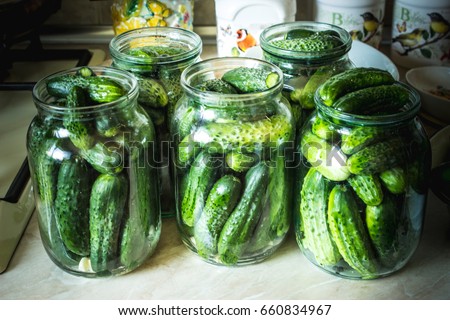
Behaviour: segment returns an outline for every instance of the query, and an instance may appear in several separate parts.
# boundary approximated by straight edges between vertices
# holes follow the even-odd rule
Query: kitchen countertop
[[[138,269],[126,275],[111,278],[91,279],[73,276],[59,269],[48,257],[42,245],[38,229],[36,211],[33,215],[21,241],[8,268],[0,277],[0,299],[145,299],[158,300],[199,299],[203,300],[220,299],[266,299],[270,300],[329,299],[392,299],[397,300],[410,299],[433,300],[450,299],[450,217],[445,206],[430,192],[428,201],[423,234],[419,247],[408,264],[401,270],[388,277],[374,280],[351,280],[339,278],[323,271],[309,262],[301,253],[296,243],[292,230],[286,240],[276,252],[266,260],[258,264],[231,268],[212,265],[205,262],[192,253],[183,245],[177,231],[175,218],[163,219],[161,239],[154,254]],[[215,46],[205,45],[202,57],[215,56]]]

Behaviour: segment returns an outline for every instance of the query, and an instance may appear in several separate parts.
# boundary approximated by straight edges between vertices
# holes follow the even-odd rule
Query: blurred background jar
[[[276,65],[284,72],[284,86],[283,93],[290,102],[291,109],[298,127],[309,113],[315,109],[314,94],[318,86],[331,76],[354,67],[348,56],[352,42],[350,35],[347,31],[337,26],[326,23],[297,21],[273,25],[263,30],[260,39],[264,59]]]
[[[114,33],[117,35],[129,30],[145,27],[167,26],[172,27],[179,27],[193,31],[194,7],[194,0],[114,0],[111,9]]]
[[[406,68],[412,68],[427,65],[450,65],[450,2],[445,0],[430,0],[426,1],[414,0],[394,0],[392,27],[392,40],[390,56],[395,63]]]
[[[215,0],[215,6],[217,30],[217,53],[219,57],[232,56],[239,56],[248,54],[258,48],[259,44],[259,37],[263,29],[271,25],[283,22],[294,21],[297,8],[296,0]]]
[[[136,79],[128,72],[106,67],[72,69],[51,75],[39,81],[33,89],[33,97],[37,110],[37,115],[30,124],[27,139],[28,157],[38,212],[38,221],[41,238],[46,252],[57,266],[70,273],[87,277],[97,277],[124,274],[137,268],[153,253],[159,240],[161,230],[159,184],[154,158],[156,141],[154,127],[148,115],[137,103],[138,88]]]
[[[349,32],[353,40],[359,40],[372,46],[378,49],[382,38],[382,34],[385,12],[385,0],[315,0],[313,10],[313,16],[315,21],[329,23],[341,27]]]
[[[173,183],[171,174],[172,162],[169,158],[170,154],[169,147],[170,140],[169,125],[176,104],[182,93],[180,82],[181,73],[188,66],[199,60],[202,48],[202,42],[199,36],[191,31],[179,28],[167,27],[149,27],[128,31],[113,38],[110,43],[110,52],[112,59],[112,66],[129,71],[138,78],[139,90],[138,102],[150,116],[155,127],[159,153],[158,163],[161,182],[161,194],[162,216],[166,217],[175,216],[175,209]]]
[[[178,228],[183,242],[191,250],[210,263],[229,266],[249,264],[259,262],[271,255],[281,244],[289,230],[291,217],[292,172],[289,168],[290,155],[293,151],[294,124],[287,100],[281,95],[283,73],[275,66],[264,61],[248,58],[229,57],[205,60],[188,67],[183,73],[181,80],[184,94],[177,105],[171,128],[174,157],[176,164],[175,173]],[[268,74],[273,80],[271,86],[243,92],[236,91],[224,80],[225,74],[229,81],[236,81],[250,88],[256,83],[266,85],[265,79],[257,78]]]
[[[431,161],[431,147],[423,127],[417,116],[420,108],[420,97],[413,88],[399,82],[394,82],[390,85],[373,86],[348,93],[334,103],[322,99],[334,95],[340,84],[336,80],[326,88],[320,87],[316,94],[317,109],[302,126],[297,150],[302,155],[297,170],[295,192],[294,226],[297,241],[304,255],[314,264],[332,274],[349,279],[373,279],[389,275],[405,266],[418,246],[423,228]],[[387,102],[374,103],[381,92],[389,93],[397,98]],[[344,105],[344,98],[348,102],[359,95],[356,103]],[[364,71],[354,77],[364,80]]]

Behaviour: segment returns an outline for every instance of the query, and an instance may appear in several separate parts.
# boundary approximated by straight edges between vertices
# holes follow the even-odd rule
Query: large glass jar
[[[153,125],[149,117],[137,103],[138,90],[137,81],[131,73],[108,67],[82,67],[56,73],[38,81],[33,90],[33,97],[37,110],[37,115],[30,124],[27,137],[27,149],[38,214],[38,222],[42,241],[46,251],[56,265],[70,273],[87,277],[97,277],[124,274],[140,266],[153,252],[159,240],[161,229],[159,183],[155,162],[155,134]]]
[[[182,93],[180,82],[181,73],[185,68],[198,60],[202,49],[202,43],[199,35],[187,30],[168,27],[154,27],[132,30],[124,33],[113,38],[110,44],[110,53],[112,57],[114,67],[132,72],[138,79],[140,89],[138,102],[150,116],[155,126],[158,144],[161,156],[158,160],[161,182],[161,195],[162,217],[168,217],[175,216],[173,183],[170,175],[169,146],[170,138],[168,125],[175,105]]]
[[[289,99],[296,123],[300,124],[315,107],[314,100],[314,93],[318,86],[331,76],[353,67],[352,63],[349,59],[347,54],[350,50],[352,41],[350,34],[345,30],[337,26],[325,23],[297,21],[277,24],[264,29],[260,37],[260,43],[264,59],[278,66],[284,72],[284,95]]]
[[[248,58],[216,58],[197,63],[187,68],[182,75],[181,82],[185,93],[177,105],[172,123],[173,150],[174,154],[178,228],[185,245],[206,261],[220,265],[241,265],[259,262],[275,251],[283,241],[290,226],[292,183],[289,165],[293,153],[294,125],[288,102],[282,95],[282,73],[280,69],[265,61]],[[258,80],[244,74],[250,69],[263,73],[271,73],[276,80],[271,87],[258,92],[236,93],[220,90],[227,86],[222,83],[215,86],[230,70],[245,70],[238,78],[250,86]],[[204,85],[208,80],[211,86]]]
[[[413,88],[395,81],[388,89],[395,88],[397,99],[380,104],[374,103],[377,98],[367,100],[365,95],[365,103],[345,112],[333,104],[329,106],[320,98],[321,86],[316,93],[317,110],[310,115],[298,135],[298,152],[302,158],[297,169],[294,217],[296,239],[304,255],[313,263],[329,273],[346,278],[359,279],[371,279],[386,276],[400,269],[408,262],[418,246],[422,230],[427,192],[427,180],[430,170],[430,148],[429,141],[417,116],[420,106],[420,98]],[[381,108],[390,107],[397,104],[395,111],[379,110],[371,115],[368,110],[376,105]],[[376,89],[386,90],[381,86]],[[363,72],[358,75],[364,78]],[[363,90],[356,91],[360,95]]]

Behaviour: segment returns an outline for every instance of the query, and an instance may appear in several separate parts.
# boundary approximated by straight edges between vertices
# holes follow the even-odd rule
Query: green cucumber
[[[244,67],[238,67],[228,71],[223,74],[221,79],[232,86],[240,93],[248,93],[264,91],[273,86],[279,81],[279,75],[274,72],[270,72],[260,69],[256,68]]]
[[[292,123],[284,116],[280,115],[276,115],[271,117],[267,117],[260,120],[237,123],[209,123],[200,127],[194,132],[187,136],[179,143],[179,148],[178,160],[182,163],[188,163],[195,154],[195,150],[199,148],[208,148],[217,153],[225,153],[229,151],[236,150],[251,152],[259,151],[264,148],[275,147],[292,139]]]
[[[220,234],[220,233],[228,218],[238,202],[241,195],[241,182],[238,178],[231,175],[225,175],[218,180],[213,186],[209,194],[200,217],[194,226],[194,234],[196,247],[198,254],[202,257],[207,258],[212,255],[217,253],[217,246]]]
[[[286,165],[286,156],[278,154],[274,166],[270,166],[269,171],[270,182],[268,187],[270,203],[269,217],[270,225],[270,233],[272,240],[277,237],[282,237],[289,231],[291,220],[291,206],[293,190],[292,189],[293,174]]]
[[[80,155],[94,167],[98,172],[103,173],[118,173],[122,171],[124,166],[123,151],[123,147],[118,143],[114,141],[107,142],[107,144],[99,141],[91,148],[86,150],[80,150]]]
[[[282,49],[294,51],[315,52],[320,52],[330,50],[340,46],[343,44],[342,40],[334,35],[324,32],[315,32],[309,36],[305,37],[293,37],[291,36],[287,39],[275,40],[271,41],[271,45]]]
[[[168,95],[163,85],[157,80],[149,78],[138,78],[139,88],[139,93],[138,100],[139,104],[145,107],[156,108],[163,108],[167,106],[169,101]]]
[[[74,156],[69,159],[65,159],[61,164],[58,175],[56,197],[54,207],[56,222],[62,241],[67,249],[76,254],[82,256],[88,256],[90,251],[89,240],[89,201],[91,185],[91,173],[85,160],[78,156]]]
[[[314,167],[323,175],[327,178],[334,181],[341,181],[345,180],[351,175],[346,163],[347,157],[336,146],[318,137],[309,131],[305,133],[301,138],[300,145],[300,150],[302,154],[310,164]]]
[[[348,178],[348,182],[355,192],[363,202],[367,205],[375,206],[380,204],[383,200],[383,191],[378,176],[374,175],[364,175],[353,175]]]
[[[101,174],[95,181],[92,187],[90,199],[90,207],[89,211],[90,217],[89,227],[90,235],[90,260],[93,271],[98,272],[105,272],[116,268],[119,257],[118,249],[119,245],[120,227],[126,212],[126,206],[128,198],[128,181],[124,174],[115,175],[105,174]]]
[[[225,81],[221,79],[213,78],[215,79],[208,79],[196,86],[196,88],[202,91],[207,91],[220,93],[227,94],[235,94],[239,93],[237,91],[232,85]]]
[[[328,223],[331,235],[340,253],[349,266],[359,273],[363,279],[368,279],[376,277],[377,267],[374,261],[374,254],[371,247],[370,240],[359,212],[357,203],[354,198],[352,190],[342,185],[336,185],[331,191],[328,203]]]
[[[230,151],[232,152],[227,153],[225,159],[226,162],[229,168],[231,168],[233,171],[241,173],[246,171],[252,167],[258,162],[259,158],[260,157],[256,154],[236,152]]]
[[[312,123],[311,130],[316,136],[322,139],[327,140],[333,142],[338,140],[340,136],[337,130],[333,126],[331,123],[321,117],[322,116],[316,115]]]
[[[53,96],[59,98],[66,98],[74,86],[78,86],[86,90],[89,97],[92,101],[99,103],[106,103],[114,101],[125,95],[126,91],[119,82],[109,78],[100,76],[91,76],[85,77],[81,75],[71,74],[68,75],[64,75],[51,78],[46,84],[48,93]]]
[[[372,144],[353,154],[347,159],[347,165],[350,172],[354,174],[369,174],[378,173],[397,166],[405,161],[405,149],[403,141],[400,137],[393,138]]]
[[[235,265],[242,256],[251,238],[253,232],[257,224],[263,209],[264,197],[267,187],[269,175],[269,171],[266,163],[260,162],[246,173],[245,180],[245,186],[240,200],[236,207],[231,214],[225,224],[220,234],[218,245],[218,252],[220,261],[226,265]]]
[[[354,153],[358,151],[375,142],[379,141],[386,136],[386,132],[382,129],[377,127],[368,126],[362,126],[351,128],[349,132],[341,134],[341,149],[344,153],[349,155]]]
[[[389,72],[387,71],[374,68],[361,67],[357,68],[353,68],[333,76],[326,81],[318,90],[318,94],[325,105],[332,106],[336,100],[350,92],[369,87],[388,84],[387,85],[393,84],[395,80]]]
[[[299,100],[300,103],[303,109],[311,109],[315,108],[315,104],[314,97],[317,88],[321,85],[333,75],[339,72],[333,68],[329,66],[325,66],[327,67],[322,67],[317,70],[308,80],[306,84],[300,93]]]
[[[181,217],[184,224],[189,227],[193,227],[195,222],[200,216],[205,204],[208,195],[217,178],[218,172],[215,162],[216,158],[204,151],[202,151],[196,158],[192,164],[188,174],[187,183],[181,203]]]
[[[409,91],[403,87],[395,85],[381,85],[361,89],[348,93],[337,100],[332,104],[332,107],[342,112],[346,113],[362,115],[387,114],[391,114],[398,113],[402,107],[404,107],[409,101]]]
[[[401,167],[395,167],[386,170],[382,172],[380,172],[379,176],[383,184],[391,193],[396,194],[400,194],[406,192],[407,182],[407,178],[405,170]]]
[[[398,260],[392,256],[394,254],[396,243],[396,234],[398,227],[398,220],[397,216],[398,212],[398,208],[392,196],[386,196],[382,203],[376,206],[367,206],[365,212],[365,220],[369,236],[373,246],[381,262],[388,267]]]
[[[339,262],[342,258],[329,232],[327,219],[328,199],[331,189],[331,184],[315,168],[311,168],[305,176],[300,193],[300,205],[297,213],[301,218],[296,220],[301,224],[297,230],[303,229],[303,235],[299,235],[297,239],[301,239],[301,243],[304,249],[308,250],[313,254],[316,261],[319,265],[326,266],[331,266]]]

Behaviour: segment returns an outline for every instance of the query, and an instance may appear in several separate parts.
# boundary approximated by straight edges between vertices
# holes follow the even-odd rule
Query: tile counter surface
[[[188,250],[182,243],[177,231],[175,218],[164,219],[161,238],[155,253],[138,269],[126,275],[112,278],[88,279],[71,275],[58,268],[47,255],[41,242],[35,212],[12,260],[6,272],[0,275],[0,299],[149,299],[153,300],[178,299],[269,299],[273,300],[312,299],[450,299],[450,217],[444,204],[438,200],[430,192],[428,202],[423,235],[419,247],[410,261],[403,269],[388,277],[374,280],[359,281],[343,279],[324,272],[307,261],[298,248],[292,230],[285,242],[271,257],[259,264],[232,268],[214,266],[203,261]],[[203,54],[212,54],[214,49],[207,47]]]

